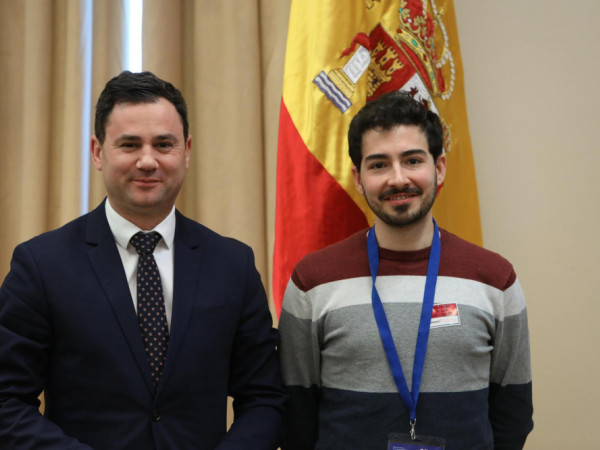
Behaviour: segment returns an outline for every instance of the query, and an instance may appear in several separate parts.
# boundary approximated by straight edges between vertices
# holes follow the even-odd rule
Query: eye
[[[422,163],[423,162],[421,158],[412,157],[406,160],[406,164],[410,166],[413,165],[417,165]]]
[[[160,151],[164,151],[162,152],[168,151],[172,149],[174,145],[172,142],[168,141],[160,141],[155,144],[155,147]]]
[[[385,163],[380,161],[378,162],[374,162],[370,164],[369,163],[368,169],[373,170],[377,170],[382,169],[385,167]]]
[[[130,150],[134,149],[138,147],[138,144],[134,142],[128,141],[123,141],[119,146],[124,149],[126,150]]]

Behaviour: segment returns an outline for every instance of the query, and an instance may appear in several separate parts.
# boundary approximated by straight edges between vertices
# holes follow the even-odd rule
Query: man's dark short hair
[[[428,109],[421,103],[413,98],[408,92],[400,91],[395,91],[383,95],[367,103],[356,115],[351,121],[348,132],[349,154],[354,165],[359,172],[362,159],[362,142],[364,134],[368,131],[374,129],[389,130],[398,125],[411,125],[418,126],[424,133],[428,142],[429,150],[435,162],[443,151],[443,128],[438,115]]]
[[[170,83],[159,78],[150,72],[133,73],[125,71],[109,80],[99,97],[96,107],[95,120],[95,134],[100,143],[104,142],[107,121],[115,105],[121,103],[154,103],[160,98],[164,98],[174,105],[181,119],[184,137],[187,141],[189,130],[186,104],[181,92]]]

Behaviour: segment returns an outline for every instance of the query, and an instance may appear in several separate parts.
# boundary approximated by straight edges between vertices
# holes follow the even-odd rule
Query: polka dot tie
[[[130,242],[139,254],[137,278],[137,292],[138,320],[155,388],[162,374],[169,338],[161,280],[153,252],[162,235],[156,232],[145,233],[139,232],[132,237]]]

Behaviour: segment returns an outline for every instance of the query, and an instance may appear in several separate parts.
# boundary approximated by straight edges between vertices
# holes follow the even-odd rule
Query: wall
[[[600,208],[597,172],[600,167],[600,146],[597,140],[598,120],[596,109],[600,99],[598,88],[600,33],[600,2],[596,0],[576,0],[569,2],[554,0],[503,1],[455,0],[465,80],[469,121],[478,181],[484,242],[485,246],[506,256],[515,266],[527,297],[530,322],[534,387],[535,428],[526,445],[526,450],[576,448],[598,448],[600,433],[598,422],[600,395],[594,383],[600,381],[600,363],[598,358],[600,306],[595,285],[600,273],[598,227]]]

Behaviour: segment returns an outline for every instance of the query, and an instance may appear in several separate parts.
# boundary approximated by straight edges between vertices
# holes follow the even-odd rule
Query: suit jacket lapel
[[[186,221],[190,220],[176,212],[176,229],[174,243],[174,281],[173,306],[168,349],[164,370],[160,384],[163,385],[168,379],[184,340],[185,336],[193,310],[194,301],[198,284],[198,279],[200,271],[200,262],[199,241],[197,236],[189,232]]]
[[[90,249],[88,255],[92,265],[103,288],[104,292],[125,337],[133,356],[150,391],[154,392],[149,368],[136,314],[118,250],[106,218],[104,201],[95,210],[90,213],[87,230],[87,242]]]

